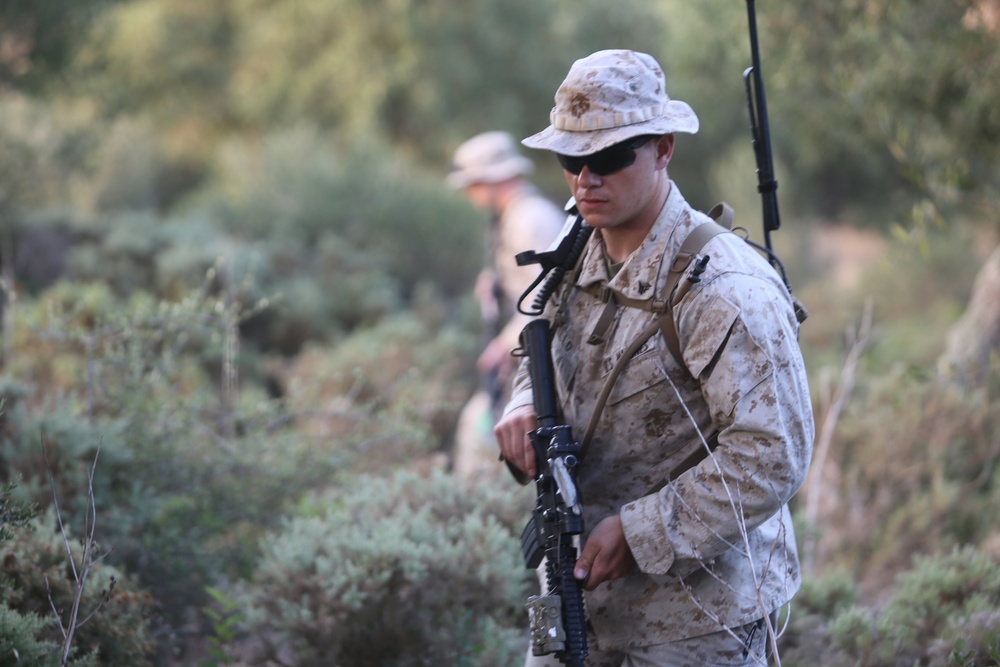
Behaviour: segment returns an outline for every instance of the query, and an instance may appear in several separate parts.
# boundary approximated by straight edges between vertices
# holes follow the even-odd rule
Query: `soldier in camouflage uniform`
[[[535,279],[536,271],[531,266],[517,266],[515,255],[526,250],[542,250],[549,246],[559,233],[567,216],[527,179],[534,169],[533,162],[519,153],[514,138],[505,131],[487,131],[466,140],[455,151],[451,170],[446,178],[447,184],[461,191],[471,204],[491,214],[491,224],[487,232],[486,265],[478,276],[475,291],[482,313],[486,339],[477,363],[482,385],[462,410],[457,430],[454,457],[454,470],[463,476],[474,477],[486,471],[495,471],[498,452],[492,429],[508,397],[515,366],[511,351],[518,345],[518,337],[528,318],[517,312],[516,301]]]
[[[659,333],[634,353],[615,383],[584,454],[579,476],[587,534],[574,573],[583,583],[591,633],[589,666],[764,665],[773,639],[773,617],[800,587],[800,571],[788,502],[805,479],[815,432],[805,370],[797,342],[798,325],[787,288],[767,262],[737,235],[721,233],[700,250],[710,258],[704,273],[673,309],[683,364],[673,357]],[[699,121],[688,104],[668,97],[661,68],[649,54],[615,50],[598,52],[575,63],[556,94],[549,128],[522,141],[526,146],[556,152],[581,215],[594,230],[575,273],[570,273],[545,308],[554,330],[552,350],[563,414],[578,440],[584,434],[610,369],[657,314],[641,308],[615,305],[614,294],[638,301],[660,297],[669,269],[689,231],[709,219],[689,205],[667,174],[676,132],[696,133]],[[529,480],[537,470],[528,434],[536,425],[529,377],[524,363],[516,376],[512,398],[495,430],[504,460]],[[677,468],[697,451],[705,456],[679,476]]]

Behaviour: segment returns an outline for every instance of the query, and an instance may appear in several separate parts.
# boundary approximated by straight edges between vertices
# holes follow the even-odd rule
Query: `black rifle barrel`
[[[529,322],[522,331],[522,344],[526,354],[530,359],[529,370],[534,396],[534,404],[539,428],[550,428],[558,424],[560,412],[556,392],[547,390],[555,387],[555,375],[550,348],[551,342],[550,326],[547,320],[536,319]]]
[[[752,66],[744,72],[751,122],[751,129],[755,156],[757,165],[758,189],[762,197],[763,226],[765,246],[769,251],[773,250],[769,233],[780,228],[780,218],[776,191],[778,184],[775,179],[765,89],[759,47],[754,0],[747,0],[747,6]]]

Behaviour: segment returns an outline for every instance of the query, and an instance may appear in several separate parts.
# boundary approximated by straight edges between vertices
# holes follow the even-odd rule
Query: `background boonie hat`
[[[469,139],[459,146],[454,155],[452,169],[445,179],[451,187],[460,188],[476,183],[498,183],[516,176],[530,174],[533,169],[532,161],[518,153],[517,146],[512,136],[508,133],[500,131],[493,131],[483,133]]]
[[[665,79],[662,69],[653,57],[647,54],[628,50],[603,50],[576,61],[554,96],[556,104],[550,114],[550,127],[521,141],[526,146],[574,156],[588,155],[633,137],[649,134],[658,135],[679,132],[696,133],[699,127],[698,117],[687,103],[670,99],[666,92]]]

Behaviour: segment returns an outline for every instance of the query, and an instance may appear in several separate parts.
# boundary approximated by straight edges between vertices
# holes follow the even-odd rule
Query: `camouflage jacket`
[[[603,584],[586,596],[588,615],[601,650],[660,644],[755,621],[788,601],[800,586],[800,569],[787,502],[803,483],[811,456],[814,427],[805,369],[797,342],[797,324],[789,296],[777,273],[744,241],[732,233],[714,237],[701,251],[711,257],[703,277],[673,309],[683,357],[690,373],[674,360],[659,333],[634,354],[612,391],[584,457],[579,480],[588,530],[609,515],[619,514],[639,571]],[[689,206],[674,184],[652,230],[609,283],[600,233],[592,235],[575,279],[568,279],[550,301],[545,315],[554,323],[553,356],[564,415],[576,438],[582,438],[605,378],[626,348],[655,317],[653,312],[620,306],[602,344],[588,342],[605,304],[579,288],[602,282],[634,300],[659,296],[671,262],[689,231],[709,218]],[[698,448],[713,430],[719,431],[719,444],[713,455],[657,491],[676,466]],[[532,403],[530,379],[522,363],[508,409]]]

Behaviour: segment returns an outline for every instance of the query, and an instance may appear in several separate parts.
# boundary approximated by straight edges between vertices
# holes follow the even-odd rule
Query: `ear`
[[[659,168],[666,168],[671,159],[675,142],[675,138],[673,134],[663,134],[656,141],[656,166]]]

